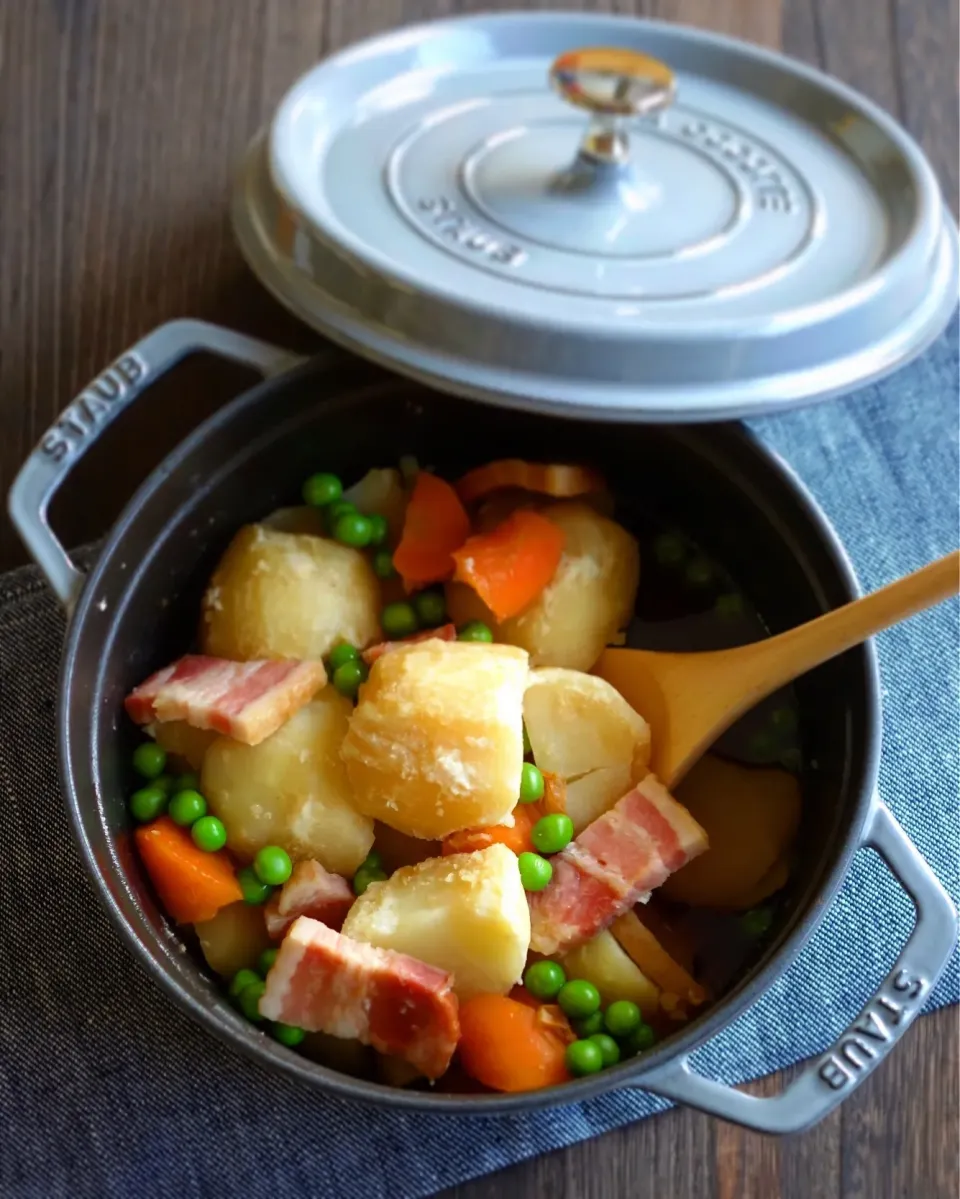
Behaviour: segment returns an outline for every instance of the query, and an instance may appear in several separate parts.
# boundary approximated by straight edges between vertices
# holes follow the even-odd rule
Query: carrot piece
[[[511,1093],[537,1089],[562,1083],[570,1079],[565,1063],[566,1045],[575,1037],[562,1012],[554,1005],[533,1006],[506,996],[482,994],[460,1006],[461,1037],[459,1047],[460,1063],[469,1075],[494,1090]]]
[[[500,622],[516,615],[530,604],[552,580],[562,555],[565,541],[564,531],[537,512],[519,509],[500,524],[493,532],[470,537],[453,555],[456,566],[454,578],[471,586]]]
[[[543,813],[538,804],[516,805],[512,813],[514,825],[494,825],[458,831],[449,835],[443,840],[442,856],[458,853],[474,852],[496,843],[504,844],[516,854],[534,850],[530,835],[533,826]]]
[[[171,917],[179,923],[198,923],[212,919],[222,907],[244,899],[229,856],[223,850],[212,854],[196,847],[188,830],[179,827],[164,816],[136,830],[135,838],[141,859],[164,907]]]
[[[507,459],[492,462],[468,472],[457,483],[457,492],[465,504],[493,491],[510,487],[546,494],[556,498],[567,498],[603,489],[604,481],[598,473],[583,467],[570,465],[533,463],[518,459]]]
[[[566,799],[566,780],[561,776],[544,770],[542,774],[544,781],[544,794],[542,800],[536,805],[542,809],[542,814],[567,814]]]
[[[616,919],[611,926],[611,932],[623,949],[645,975],[660,987],[664,993],[677,997],[681,1004],[700,1006],[707,1000],[707,992],[684,968],[669,955],[654,935],[641,921],[634,911],[628,911]]]
[[[422,586],[449,578],[454,570],[453,552],[462,546],[470,534],[469,518],[454,488],[447,482],[425,471],[420,471],[405,512],[402,536],[393,558],[394,565],[408,592]]]

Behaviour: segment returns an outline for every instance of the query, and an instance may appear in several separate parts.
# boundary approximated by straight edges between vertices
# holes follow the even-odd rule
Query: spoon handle
[[[940,602],[960,592],[960,549],[882,588],[763,643],[764,652],[755,655],[754,662],[761,672],[767,694],[825,661],[866,640],[878,632]]]

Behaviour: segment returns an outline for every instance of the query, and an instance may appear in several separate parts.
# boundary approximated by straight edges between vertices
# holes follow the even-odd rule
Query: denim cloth
[[[667,1102],[638,1092],[609,1095],[559,1111],[498,1118],[430,1118],[328,1099],[255,1066],[197,1028],[145,977],[109,923],[81,866],[58,791],[54,724],[56,672],[63,632],[62,616],[32,569],[0,580],[0,1193],[6,1199],[215,1196],[413,1198],[661,1111]],[[957,541],[958,421],[957,324],[922,360],[878,385],[815,409],[755,422],[756,431],[796,468],[833,520],[855,563],[863,588],[872,589],[954,548]],[[873,853],[861,853],[813,939],[785,975],[751,1010],[694,1057],[700,1072],[732,1083],[761,1075],[818,1052],[839,1032],[883,977],[912,926],[912,906]],[[948,603],[879,637],[885,703],[881,794],[953,896],[958,901],[958,608]],[[931,997],[929,1008],[959,1000],[957,960],[953,961]]]

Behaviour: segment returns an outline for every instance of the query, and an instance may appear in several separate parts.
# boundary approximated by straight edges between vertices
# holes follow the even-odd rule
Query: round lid
[[[479,16],[410,28],[362,43],[318,65],[282,101],[265,143],[253,146],[234,202],[235,223],[245,254],[269,287],[312,325],[392,366],[463,394],[528,407],[623,419],[700,420],[761,413],[836,394],[891,370],[919,352],[941,331],[957,301],[957,237],[924,154],[897,125],[871,103],[818,72],[746,44],[677,26],[617,17],[552,13]]]

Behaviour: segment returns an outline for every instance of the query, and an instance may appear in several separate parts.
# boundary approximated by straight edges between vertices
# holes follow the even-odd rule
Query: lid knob
[[[592,113],[593,118],[581,145],[581,154],[599,163],[622,164],[628,158],[629,144],[624,118],[649,115],[668,106],[675,97],[675,77],[669,66],[647,55],[626,49],[597,47],[573,50],[560,55],[552,64],[549,75],[551,83],[565,100]]]

